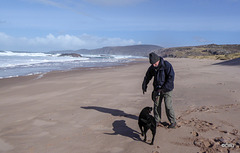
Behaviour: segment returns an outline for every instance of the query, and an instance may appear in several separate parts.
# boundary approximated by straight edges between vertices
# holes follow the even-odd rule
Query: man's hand
[[[146,91],[147,93],[147,86],[145,82],[142,83],[142,87],[143,95]]]
[[[143,90],[143,95],[146,91],[147,93],[147,90]]]

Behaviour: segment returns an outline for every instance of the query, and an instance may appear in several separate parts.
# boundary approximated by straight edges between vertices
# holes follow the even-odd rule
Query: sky
[[[93,49],[108,46],[120,46],[144,44],[148,44],[161,46],[165,48],[171,47],[188,46],[192,46],[208,44],[240,44],[240,0],[0,0],[0,50],[23,51],[31,51],[41,52],[57,50]]]

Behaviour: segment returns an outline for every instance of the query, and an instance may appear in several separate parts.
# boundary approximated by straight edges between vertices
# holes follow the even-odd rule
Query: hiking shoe
[[[158,127],[162,125],[161,122],[158,122],[157,124],[157,128]]]
[[[163,127],[165,126],[161,123],[163,122],[158,122],[157,125],[157,127]]]
[[[175,128],[176,124],[176,122],[172,123],[167,127],[170,128]]]

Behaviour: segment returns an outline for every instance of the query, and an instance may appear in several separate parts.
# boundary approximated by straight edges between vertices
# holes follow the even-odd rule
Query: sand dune
[[[142,138],[137,123],[138,116],[142,108],[146,106],[154,106],[150,98],[152,87],[151,83],[149,84],[147,93],[143,95],[141,89],[142,80],[149,65],[148,61],[138,62],[122,66],[107,68],[102,68],[82,69],[65,72],[53,72],[40,76],[33,76],[5,79],[0,79],[0,116],[1,120],[0,129],[0,152],[3,153],[54,153],[64,153],[68,152],[75,153],[105,153],[109,152],[116,153],[134,153],[139,152],[143,153],[202,152],[239,152],[240,136],[240,124],[239,120],[240,112],[240,74],[239,67],[234,66],[216,65],[220,61],[207,60],[185,59],[166,59],[171,62],[175,70],[176,76],[174,93],[173,98],[173,104],[177,118],[177,125],[176,129],[168,129],[165,127],[158,127],[154,146],[148,144],[151,139],[151,132],[148,133],[147,143],[142,142]],[[163,121],[168,122],[164,111],[163,112]]]

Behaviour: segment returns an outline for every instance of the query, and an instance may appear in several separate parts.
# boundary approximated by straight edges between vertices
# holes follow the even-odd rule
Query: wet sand
[[[239,152],[240,134],[240,123],[239,119],[240,113],[240,66],[217,65],[221,61],[208,60],[186,59],[166,59],[173,65],[176,74],[175,83],[175,88],[173,94],[173,105],[177,119],[177,127],[174,129],[168,129],[165,127],[158,127],[154,145],[149,145],[152,136],[150,131],[148,132],[147,143],[143,142],[137,122],[139,113],[144,106],[154,106],[151,100],[152,82],[148,85],[148,89],[146,94],[142,94],[141,86],[143,78],[149,65],[148,61],[135,63],[122,66],[103,68],[82,69],[63,72],[51,72],[39,77],[39,75],[6,79],[0,79],[0,153],[64,153],[68,152],[75,153],[134,153],[138,152],[145,153],[165,153],[179,152],[183,153],[204,152]],[[168,123],[164,110],[162,114],[164,122]]]

